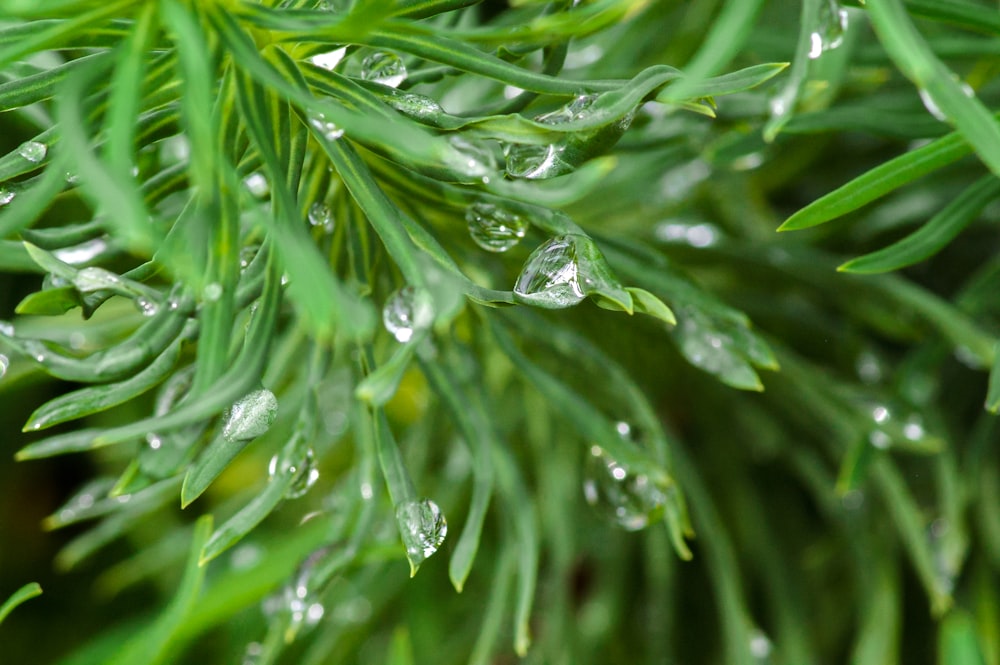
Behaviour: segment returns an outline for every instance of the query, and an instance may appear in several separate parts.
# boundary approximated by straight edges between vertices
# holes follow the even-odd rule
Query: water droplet
[[[80,270],[73,279],[73,284],[76,289],[82,293],[87,293],[105,289],[110,289],[119,287],[122,283],[120,276],[102,268],[96,267],[87,267]]]
[[[665,221],[654,227],[654,236],[661,241],[674,244],[685,244],[698,248],[711,247],[717,243],[721,234],[717,226],[709,223],[692,223],[673,221]]]
[[[530,179],[542,179],[564,174],[573,170],[573,165],[562,159],[567,146],[563,144],[539,145],[535,144],[510,144],[505,146],[506,170],[511,177]],[[597,98],[597,95],[583,95],[577,97],[569,104],[548,113],[536,116],[535,121],[543,124],[556,125],[584,118],[588,109]],[[631,114],[619,122],[622,133],[631,122]],[[585,140],[596,132],[591,132],[574,140]]]
[[[234,548],[229,558],[231,568],[238,570],[247,570],[256,567],[264,558],[265,551],[263,547],[252,543],[245,543]]]
[[[333,232],[334,224],[333,214],[331,210],[325,203],[319,202],[315,202],[310,207],[308,213],[308,220],[311,225],[315,227],[321,227],[327,233]]]
[[[717,376],[727,384],[743,387],[751,387],[758,384],[759,380],[747,359],[739,352],[734,335],[739,334],[740,329],[736,326],[722,324],[693,309],[684,308],[676,312],[679,323],[670,333],[675,340],[681,353],[692,365]],[[743,342],[752,343],[752,338],[746,334]]]
[[[310,115],[309,120],[310,124],[328,141],[335,141],[344,135],[344,130],[337,125],[332,121],[328,119],[324,113],[320,112]]]
[[[66,171],[64,175],[66,183],[70,185],[74,185],[79,184],[80,180],[80,176],[76,173],[71,171]]]
[[[86,483],[57,510],[56,515],[60,523],[65,523],[75,520],[81,512],[89,509],[99,501],[107,497],[115,482],[113,478],[97,478]]]
[[[329,554],[329,548],[321,548],[310,555],[298,568],[291,582],[284,588],[277,607],[272,609],[271,613],[276,609],[290,614],[290,621],[288,630],[285,636],[287,641],[291,641],[301,628],[315,626],[325,613],[325,609],[319,599],[313,578],[316,567]],[[265,607],[265,611],[271,608],[269,603]]]
[[[38,163],[44,159],[47,153],[47,145],[36,141],[28,141],[20,145],[18,149],[18,154],[29,162]]]
[[[16,192],[4,186],[0,186],[0,207],[8,204],[16,197]]]
[[[888,421],[891,415],[888,409],[882,405],[877,405],[872,410],[872,419],[878,424],[882,424]]]
[[[248,268],[251,263],[256,256],[260,249],[260,245],[255,244],[253,245],[249,245],[241,248],[239,256],[240,258],[240,262],[241,272]]]
[[[527,232],[528,224],[519,215],[492,204],[484,203],[474,203],[468,209],[465,216],[470,234],[476,244],[487,251],[496,252],[505,252],[517,245]]]
[[[0,378],[2,378],[6,373],[9,366],[9,359],[5,354],[0,354]]]
[[[346,47],[341,47],[331,51],[311,56],[309,60],[314,65],[329,71],[333,71],[336,67],[346,55]]]
[[[872,350],[863,350],[858,356],[856,360],[855,367],[857,373],[862,382],[869,384],[874,384],[879,382],[883,376],[883,369],[879,358]]]
[[[708,163],[701,159],[695,159],[669,170],[659,181],[659,190],[664,200],[674,202],[688,198],[697,186],[710,178],[712,171]]]
[[[264,176],[257,171],[248,175],[243,181],[244,185],[252,195],[258,198],[264,198],[269,192],[269,184]]]
[[[767,662],[773,650],[773,646],[771,641],[765,633],[759,629],[755,628],[750,631],[749,650],[756,663],[762,665]]]
[[[150,432],[146,436],[147,444],[151,450],[159,450],[163,445],[163,440],[161,436],[155,433]]]
[[[383,52],[375,52],[366,57],[362,62],[360,75],[362,79],[379,83],[396,89],[407,77],[407,70],[401,58],[393,53]]]
[[[565,308],[581,302],[586,295],[581,284],[577,247],[578,239],[588,240],[583,236],[568,234],[553,238],[534,250],[523,267],[514,287],[514,292],[521,298],[534,305],[546,308]]]
[[[13,337],[15,333],[14,327],[12,323],[4,320],[0,320],[0,335],[3,335],[7,337]]]
[[[362,498],[367,501],[372,499],[374,495],[374,491],[372,485],[369,483],[365,482],[360,485],[360,493]]]
[[[222,435],[227,441],[237,441],[253,439],[265,434],[277,416],[278,403],[276,398],[272,392],[266,389],[261,389],[249,393],[232,405],[225,414]]]
[[[293,499],[303,497],[319,478],[319,472],[316,468],[313,449],[309,448],[301,459],[296,462],[282,461],[279,454],[271,458],[268,469],[269,477],[273,480],[279,473],[293,476],[292,482],[284,495],[286,499]]]
[[[162,165],[167,166],[182,163],[188,163],[190,156],[190,144],[187,138],[182,135],[176,135],[164,139],[160,144],[160,160]]]
[[[222,285],[216,282],[213,282],[206,285],[203,290],[203,299],[207,302],[216,302],[221,298],[223,291]]]
[[[433,309],[429,294],[425,291],[417,289],[411,286],[405,286],[388,297],[383,309],[383,322],[385,327],[399,342],[404,343],[409,341],[416,331],[428,328],[433,320]]]
[[[428,498],[414,501],[406,501],[399,504],[396,509],[396,517],[411,568],[415,572],[422,562],[435,553],[445,539],[447,532],[447,525],[445,517],[437,504]]]
[[[142,316],[147,317],[155,316],[159,310],[159,305],[154,301],[141,296],[135,300],[135,304]]]
[[[75,266],[93,261],[108,250],[109,246],[105,237],[98,237],[73,246],[60,248],[53,251],[53,255],[61,261]]]
[[[441,105],[434,99],[417,93],[398,91],[387,99],[388,104],[400,112],[410,117],[420,120],[433,118],[445,113]]]
[[[249,642],[245,651],[241,665],[256,665],[258,664],[263,653],[263,646],[257,642]]]
[[[659,486],[646,475],[629,473],[627,469],[611,458],[601,447],[594,445],[590,450],[585,467],[583,490],[587,502],[602,512],[615,523],[629,531],[640,530],[661,518],[668,498],[669,488]]]
[[[883,450],[887,449],[891,444],[891,437],[884,431],[880,429],[876,429],[869,433],[869,441],[872,446],[878,449]]]
[[[457,152],[457,156],[453,157],[450,165],[461,173],[476,178],[483,178],[486,183],[490,176],[496,173],[497,169],[496,156],[489,143],[479,140],[471,140],[459,135],[449,136],[449,142]]]
[[[908,417],[903,426],[903,433],[906,439],[913,442],[918,441],[924,438],[926,433],[921,417],[917,414],[913,414]]]
[[[943,113],[927,90],[921,88],[919,91],[919,96],[923,104],[929,113],[936,119],[943,122],[948,122],[948,117]]]
[[[817,29],[810,36],[810,49],[807,56],[811,59],[818,59],[824,52],[835,49],[842,45],[848,25],[848,14],[846,10],[841,8],[837,0],[827,0],[820,3]]]
[[[599,44],[590,44],[582,48],[575,48],[571,47],[566,56],[564,64],[564,69],[575,69],[585,67],[598,61],[604,56],[604,50]]]

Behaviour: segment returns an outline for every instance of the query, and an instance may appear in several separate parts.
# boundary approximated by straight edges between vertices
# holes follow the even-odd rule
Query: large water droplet
[[[510,144],[505,147],[506,171],[512,177],[530,179],[542,179],[552,177],[566,172],[572,168],[561,159],[565,146],[554,144],[547,145],[525,144]]]
[[[465,216],[470,234],[475,243],[485,250],[493,252],[505,252],[517,245],[525,235],[528,227],[527,222],[515,213],[492,204],[480,203],[473,203],[468,209]]]
[[[471,140],[459,135],[449,136],[449,142],[459,155],[451,165],[459,171],[474,178],[480,178],[485,183],[489,182],[489,178],[497,172],[497,161],[493,150],[485,141],[477,140]]]
[[[268,469],[269,477],[273,480],[278,474],[285,474],[293,476],[292,482],[284,495],[286,499],[293,499],[303,497],[319,478],[319,472],[316,468],[313,450],[308,448],[302,458],[296,462],[282,461],[279,454],[271,458]]]
[[[842,8],[836,0],[826,0],[820,3],[817,29],[810,36],[810,49],[807,57],[814,59],[819,58],[823,52],[835,49],[842,45],[848,25],[848,12]]]
[[[254,439],[266,433],[277,415],[278,403],[276,398],[272,392],[266,389],[261,389],[249,393],[234,403],[225,413],[222,433],[224,438],[229,441],[238,441]]]
[[[658,486],[650,477],[642,474],[633,474],[614,460],[601,448],[595,445],[591,447],[585,468],[584,493],[587,502],[603,513],[615,523],[627,530],[634,531],[639,530],[662,518],[670,488]]]
[[[248,175],[243,181],[244,185],[252,195],[258,198],[262,198],[269,193],[269,184],[264,176],[257,171]]]
[[[334,70],[336,67],[346,55],[346,47],[341,47],[331,51],[311,56],[309,60],[314,65],[330,71]]]
[[[398,111],[410,117],[420,120],[433,118],[445,112],[441,105],[434,99],[417,93],[400,91],[386,98],[387,103]]]
[[[312,204],[308,211],[308,220],[311,226],[322,228],[326,233],[332,232],[334,228],[334,220],[332,211],[325,203],[317,201]]]
[[[360,75],[362,79],[382,84],[394,88],[399,86],[407,77],[407,71],[405,65],[400,57],[392,53],[386,52],[376,52],[367,56],[362,62]]]
[[[4,186],[0,186],[0,206],[6,205],[13,201],[16,195],[16,192]]]
[[[399,342],[404,343],[409,341],[416,331],[428,328],[433,320],[433,308],[429,294],[425,291],[411,286],[405,286],[392,294],[387,300],[383,309],[383,322],[385,327]]]
[[[87,267],[80,270],[73,279],[73,284],[76,289],[82,293],[92,292],[104,289],[110,289],[119,287],[122,283],[121,277],[116,274],[102,268],[96,267]]]
[[[572,306],[582,301],[586,295],[581,284],[576,241],[585,237],[568,234],[553,238],[534,250],[523,267],[514,287],[514,292],[522,299],[537,306],[547,308],[563,308]]]
[[[29,141],[20,145],[18,149],[18,154],[29,162],[38,163],[44,159],[47,153],[47,145],[36,141]]]
[[[422,562],[435,553],[445,539],[447,532],[447,525],[445,517],[437,504],[428,498],[414,501],[406,501],[399,504],[396,509],[396,517],[411,568],[415,572]]]

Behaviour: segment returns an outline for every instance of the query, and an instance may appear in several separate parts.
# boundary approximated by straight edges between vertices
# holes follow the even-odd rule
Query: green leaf
[[[205,576],[205,568],[199,564],[200,553],[212,531],[212,515],[203,515],[195,524],[189,555],[184,572],[172,602],[157,618],[150,626],[136,635],[123,646],[109,665],[155,665],[166,661],[176,647],[175,638],[188,618],[196,608]]]
[[[995,414],[1000,412],[1000,341],[994,349],[994,355],[993,364],[990,372],[988,390],[986,400],[986,409]]]
[[[32,582],[23,586],[13,593],[0,607],[0,623],[19,605],[28,600],[42,594],[42,588],[38,583]]]
[[[635,310],[637,312],[646,314],[658,319],[671,326],[676,325],[677,321],[672,310],[655,295],[643,289],[636,287],[626,287],[626,290],[631,294]]]
[[[886,272],[915,264],[932,256],[944,248],[967,226],[973,222],[987,205],[1000,196],[1000,179],[991,174],[981,178],[966,189],[916,231],[887,247],[847,262],[837,268],[841,271],[866,274]]]
[[[25,297],[15,308],[16,313],[26,315],[58,316],[82,304],[79,293],[74,287],[58,287],[60,288],[48,289],[34,292]]]
[[[955,125],[979,157],[995,174],[1000,175],[1000,130],[995,119],[975,95],[969,96],[949,70],[934,54],[910,20],[901,0],[873,0],[865,4],[873,28],[895,64]]]
[[[379,408],[385,405],[395,394],[403,377],[413,358],[417,345],[423,343],[427,336],[418,331],[410,341],[399,346],[388,360],[370,373],[356,386],[354,394],[356,398],[375,408]]]
[[[102,411],[130,400],[144,393],[158,384],[172,372],[177,362],[180,352],[180,341],[175,341],[147,367],[121,382],[85,388],[62,395],[47,402],[33,412],[24,426],[24,431],[36,431]]]
[[[779,227],[779,231],[798,230],[822,224],[852,212],[919,178],[934,172],[970,153],[971,149],[959,134],[953,133],[885,162],[830,193],[819,198],[793,215]]]
[[[986,665],[986,661],[979,643],[974,620],[967,612],[955,608],[945,616],[939,627],[938,652],[937,664],[942,665]]]
[[[211,536],[200,553],[199,563],[204,566],[238,542],[266,518],[282,501],[294,478],[291,474],[280,474],[268,482],[262,490],[254,495],[253,499],[222,524]]]

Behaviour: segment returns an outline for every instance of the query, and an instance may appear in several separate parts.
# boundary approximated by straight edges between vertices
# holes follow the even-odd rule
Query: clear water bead
[[[341,47],[331,51],[314,55],[309,58],[310,62],[314,65],[329,71],[333,71],[336,67],[346,55],[346,47]]]
[[[76,289],[82,293],[92,292],[104,289],[110,289],[120,286],[122,282],[120,276],[102,268],[96,267],[88,267],[80,270],[73,279],[73,284]]]
[[[581,282],[576,243],[582,236],[567,234],[552,238],[532,252],[521,271],[514,287],[514,293],[527,302],[543,308],[565,308],[579,303],[586,297]]]
[[[362,62],[360,74],[361,78],[395,88],[399,86],[407,77],[407,71],[405,65],[400,57],[392,53],[386,52],[375,52],[366,57]]]
[[[0,354],[0,378],[2,378],[6,373],[9,366],[9,359],[5,354]]]
[[[29,162],[38,163],[42,161],[47,156],[47,146],[43,143],[35,141],[29,141],[20,145],[18,149],[18,154]]]
[[[269,193],[269,184],[265,176],[257,172],[255,172],[248,175],[243,181],[244,185],[254,197],[261,198],[265,196]]]
[[[807,57],[814,59],[819,58],[823,52],[835,49],[842,45],[848,25],[848,12],[842,8],[836,0],[826,0],[820,3],[817,29],[810,36],[810,49]]]
[[[249,393],[234,403],[225,413],[222,434],[227,441],[235,441],[250,440],[265,434],[277,416],[278,403],[276,398],[272,392],[266,389],[261,389]]]
[[[487,142],[478,140],[471,140],[459,135],[454,135],[449,138],[449,143],[457,152],[450,165],[460,172],[473,178],[479,178],[484,182],[488,182],[490,177],[497,172],[497,160],[493,150]]]
[[[0,186],[0,206],[6,205],[13,201],[16,195],[16,193],[12,190],[3,186]]]
[[[670,489],[659,486],[647,475],[630,473],[626,468],[615,461],[600,447],[595,445],[591,449],[585,465],[583,491],[588,503],[624,529],[631,531],[640,530],[662,518]]]
[[[387,99],[388,104],[403,114],[419,120],[432,118],[446,112],[437,101],[427,96],[416,93],[399,91]]]
[[[404,343],[409,341],[416,331],[428,328],[433,320],[433,310],[429,294],[425,291],[416,289],[412,286],[405,286],[392,294],[387,300],[383,309],[383,322],[385,327],[399,342]]]
[[[213,282],[208,284],[204,287],[202,295],[206,302],[216,302],[221,298],[223,291],[222,285],[216,282]]]
[[[292,463],[280,461],[280,455],[276,455],[271,458],[268,469],[269,476],[272,480],[279,474],[288,474],[293,476],[292,482],[284,495],[286,499],[293,499],[303,497],[318,480],[320,474],[315,464],[315,458],[313,450],[309,448],[298,462]]]
[[[329,206],[322,202],[315,202],[309,208],[307,217],[310,224],[314,227],[320,227],[326,232],[331,232],[334,227],[334,223],[333,214]]]
[[[156,315],[159,311],[159,304],[147,298],[141,297],[135,300],[135,304],[140,313],[145,317],[151,317]]]
[[[475,243],[480,247],[491,252],[505,252],[517,245],[525,235],[528,227],[527,222],[515,213],[492,204],[484,203],[474,203],[468,208],[465,217],[470,235]]]
[[[421,563],[434,554],[444,541],[447,533],[447,525],[445,517],[437,504],[429,499],[422,499],[413,501],[406,501],[399,504],[396,509],[396,517],[411,568],[414,573]]]
[[[310,124],[328,141],[334,141],[340,138],[344,135],[344,130],[330,120],[322,113],[315,113],[309,117]]]

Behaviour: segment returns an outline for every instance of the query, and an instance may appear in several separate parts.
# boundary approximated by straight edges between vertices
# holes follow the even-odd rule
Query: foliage
[[[46,528],[69,530],[53,562],[88,585],[78,606],[66,576],[3,565],[43,579],[47,594],[13,613],[3,626],[5,653],[68,663],[242,662],[247,663],[597,662],[856,663],[1000,663],[1000,459],[994,446],[1000,397],[998,216],[1000,154],[997,9],[973,0],[870,0],[846,8],[831,0],[788,3],[640,0],[480,3],[469,0],[209,0],[0,0],[0,106],[7,145],[0,160],[0,270],[17,302],[0,300],[3,417],[27,422],[7,505],[43,505]],[[87,482],[57,507],[40,469],[57,478],[62,458],[84,460]],[[67,640],[35,646],[64,612]],[[37,585],[18,590],[0,614],[41,591]]]

